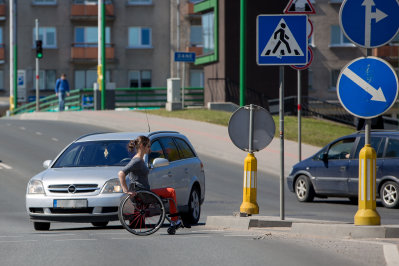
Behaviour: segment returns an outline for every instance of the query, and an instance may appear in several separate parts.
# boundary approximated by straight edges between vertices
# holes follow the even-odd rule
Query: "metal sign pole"
[[[185,107],[184,103],[185,105],[184,101],[185,103],[185,70],[186,64],[187,63],[183,62],[183,67],[182,82],[182,107],[183,111]]]
[[[298,104],[297,108],[298,112],[298,156],[300,162],[301,160],[301,108],[302,110],[301,103],[301,70],[297,70],[298,84]]]
[[[39,60],[36,55],[36,75],[35,79],[36,97],[36,112],[39,112],[40,109],[39,104],[39,67]],[[39,23],[38,19],[35,19],[35,40],[38,41],[39,39]]]
[[[284,66],[280,66],[279,69],[280,84],[279,91],[279,98],[280,104],[279,108],[280,128],[280,163],[281,167],[280,176],[280,216],[281,220],[285,220],[284,199]]]

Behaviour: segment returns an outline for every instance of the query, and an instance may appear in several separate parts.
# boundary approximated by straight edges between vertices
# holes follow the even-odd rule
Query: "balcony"
[[[198,57],[202,55],[203,55],[203,47],[194,46],[190,46],[189,48],[188,46],[188,52],[194,52],[196,53],[196,57]]]
[[[386,45],[375,49],[373,49],[373,56],[379,57],[384,59],[390,62],[391,63],[396,63],[397,66],[398,62],[399,46],[397,45]]]
[[[97,20],[98,16],[98,5],[88,4],[72,4],[71,9],[71,19],[74,20]],[[113,20],[114,18],[114,6],[111,2],[111,4],[107,4],[105,5],[105,9],[106,19],[109,20]]]
[[[71,48],[71,57],[72,61],[94,61],[98,59],[98,52],[97,43],[74,43],[72,47]],[[107,44],[106,51],[106,59],[109,60],[114,60],[115,58],[115,53],[114,49],[113,44]]]
[[[0,4],[0,20],[6,20],[6,5],[3,3],[5,2],[1,3]]]
[[[4,63],[5,59],[5,51],[4,44],[0,44],[0,64],[3,63]]]

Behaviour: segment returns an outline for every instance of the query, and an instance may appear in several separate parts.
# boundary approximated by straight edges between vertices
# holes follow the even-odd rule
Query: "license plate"
[[[53,203],[54,208],[87,208],[88,202],[87,204],[87,199],[83,199],[69,200],[57,199],[59,200],[54,200]]]

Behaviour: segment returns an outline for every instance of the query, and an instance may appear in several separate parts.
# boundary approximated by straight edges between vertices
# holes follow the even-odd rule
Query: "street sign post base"
[[[380,216],[375,210],[371,209],[359,209],[354,217],[354,221],[355,225],[380,225]]]
[[[243,202],[240,207],[240,213],[244,213],[248,215],[249,217],[252,214],[259,214],[259,207],[257,203],[258,202]],[[253,192],[256,193],[256,192],[257,191]]]

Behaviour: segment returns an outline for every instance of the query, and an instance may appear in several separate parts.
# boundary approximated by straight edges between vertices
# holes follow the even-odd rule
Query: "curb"
[[[352,224],[329,221],[298,219],[279,220],[281,218],[271,216],[249,217],[219,216],[208,216],[206,222],[206,227],[229,229],[242,229],[247,230],[251,228],[260,228],[281,227],[290,228],[291,232],[294,233],[304,235],[309,235],[343,237],[347,237],[355,239],[368,238],[399,238],[399,225],[364,226],[357,226]]]

